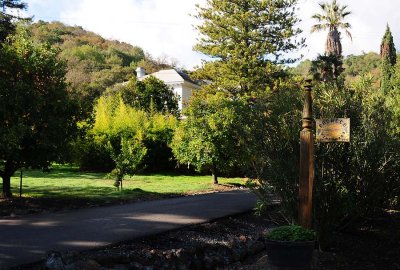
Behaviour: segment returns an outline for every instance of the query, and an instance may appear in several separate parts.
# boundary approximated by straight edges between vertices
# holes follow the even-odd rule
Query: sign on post
[[[332,119],[316,119],[316,140],[319,142],[350,142],[350,118],[336,118]]]

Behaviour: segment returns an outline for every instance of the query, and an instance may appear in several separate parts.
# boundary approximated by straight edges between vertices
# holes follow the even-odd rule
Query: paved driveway
[[[254,206],[256,201],[255,195],[245,190],[236,190],[234,191],[215,193],[162,200],[141,202],[115,206],[94,208],[17,218],[0,219],[0,269],[5,269],[20,264],[36,261],[43,258],[47,251],[52,250],[62,251],[67,250],[83,250],[93,248],[148,235],[155,234],[195,223],[202,223],[214,219],[251,210]]]

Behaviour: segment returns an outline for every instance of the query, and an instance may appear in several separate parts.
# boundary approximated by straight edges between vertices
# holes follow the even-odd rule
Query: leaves
[[[150,114],[142,110],[132,107],[124,102],[121,96],[105,96],[100,98],[95,106],[94,113],[94,123],[93,128],[89,131],[89,135],[93,135],[95,140],[101,145],[105,145],[111,157],[115,163],[114,173],[118,181],[121,181],[126,174],[133,174],[144,169],[149,165],[157,166],[157,164],[149,164],[150,154],[154,154],[154,142],[159,147],[161,143],[161,151],[168,151],[168,149],[162,147],[170,142],[174,130],[177,124],[177,119],[173,116],[168,114],[164,115],[157,113]],[[163,161],[160,154],[159,160]],[[163,165],[158,166],[163,168]]]
[[[244,1],[236,1],[208,0],[204,6],[197,6],[197,18],[204,22],[196,28],[201,35],[194,49],[214,59],[204,63],[201,70],[197,72],[198,76],[212,80],[212,88],[220,88],[230,92],[235,95],[239,93],[246,94],[259,91],[264,91],[268,85],[273,84],[274,78],[282,76],[281,69],[275,64],[291,63],[293,59],[288,58],[286,53],[302,46],[304,42],[303,40],[294,40],[301,31],[296,26],[298,20],[295,14],[295,0],[280,0],[262,1],[258,0]]]

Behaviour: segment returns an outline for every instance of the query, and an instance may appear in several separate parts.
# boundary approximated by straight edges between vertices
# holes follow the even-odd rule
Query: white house
[[[193,91],[200,89],[200,86],[194,81],[185,73],[181,71],[173,69],[163,70],[147,75],[145,75],[145,70],[141,67],[136,68],[137,78],[140,81],[149,76],[153,76],[162,81],[173,90],[173,92],[180,98],[178,103],[180,111],[185,108],[186,104],[192,95]]]

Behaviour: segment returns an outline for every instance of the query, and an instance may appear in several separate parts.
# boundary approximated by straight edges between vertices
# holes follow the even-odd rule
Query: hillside
[[[343,64],[344,70],[343,74],[345,78],[346,82],[350,82],[357,78],[357,77],[361,75],[370,73],[377,80],[380,76],[380,68],[381,60],[379,54],[372,52],[368,53],[365,53],[361,55],[350,55],[344,58]],[[304,60],[291,70],[294,74],[302,76],[307,76],[311,64],[311,60]]]
[[[40,21],[30,25],[29,28],[34,39],[40,42],[46,42],[60,49],[60,58],[66,61],[67,67],[66,79],[71,91],[79,101],[82,118],[86,118],[92,110],[93,102],[99,96],[109,87],[117,83],[129,80],[135,74],[135,70],[138,65],[145,67],[147,71],[152,72],[171,66],[163,60],[155,59],[141,48],[130,44],[113,40],[108,40],[95,33],[85,30],[81,27],[77,26],[68,26],[59,22],[48,22]]]

